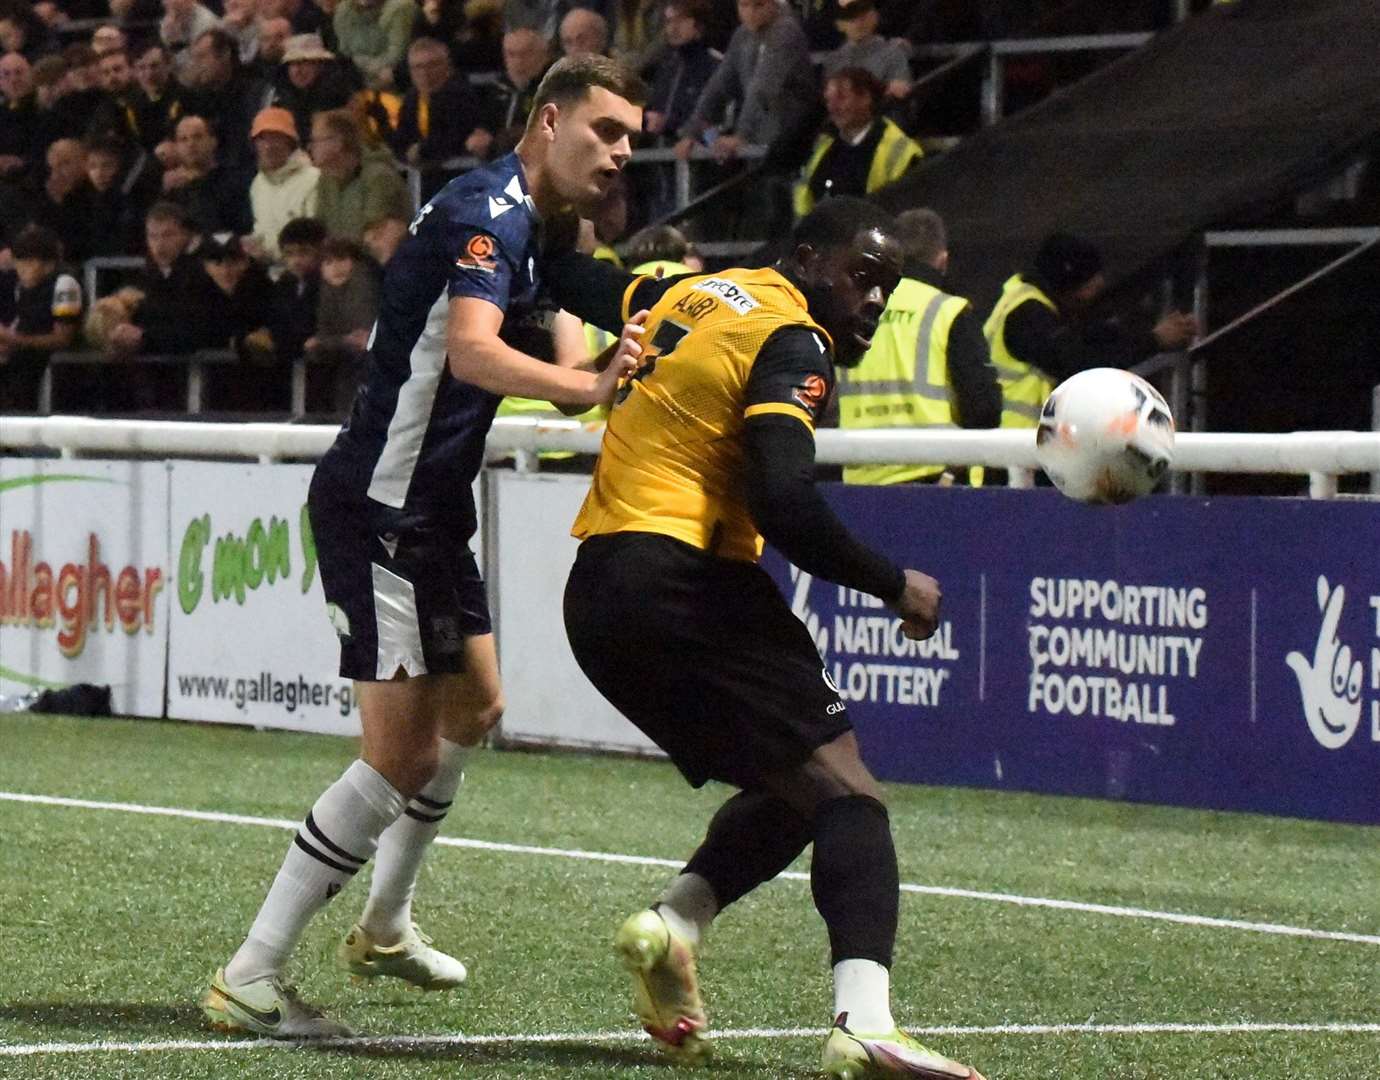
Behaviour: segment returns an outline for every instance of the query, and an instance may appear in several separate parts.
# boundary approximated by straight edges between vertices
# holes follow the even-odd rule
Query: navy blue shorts
[[[413,676],[429,673],[458,673],[464,670],[464,639],[493,632],[483,579],[465,533],[441,523],[412,522],[395,530],[376,528],[368,508],[357,498],[341,497],[318,471],[310,486],[308,508],[328,614],[341,642],[340,676],[356,680],[377,681],[392,679],[400,669]]]

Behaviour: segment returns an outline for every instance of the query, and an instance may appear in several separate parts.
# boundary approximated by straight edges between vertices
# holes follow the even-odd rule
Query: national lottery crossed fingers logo
[[[1363,709],[1362,694],[1365,678],[1365,665],[1349,645],[1340,641],[1339,630],[1346,600],[1346,590],[1342,584],[1331,586],[1326,576],[1318,576],[1316,587],[1321,623],[1311,657],[1297,650],[1288,653],[1284,659],[1297,678],[1306,721],[1315,740],[1326,749],[1337,750],[1349,743],[1359,728]],[[1374,715],[1372,738],[1380,737],[1380,700],[1371,704]],[[1380,597],[1371,597],[1375,612],[1377,641],[1380,641]],[[1380,680],[1380,644],[1374,648],[1374,681]]]

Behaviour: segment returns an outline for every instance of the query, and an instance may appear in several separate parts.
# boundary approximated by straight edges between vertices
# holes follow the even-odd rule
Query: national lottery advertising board
[[[171,582],[168,590],[172,621],[168,668],[168,716],[179,718],[343,734],[359,732],[359,715],[350,680],[338,678],[339,644],[327,613],[305,501],[313,466],[229,464],[177,462],[172,469],[170,527]]]
[[[1380,503],[1247,498],[1197,499],[1160,497],[1117,508],[1083,507],[1053,492],[827,485],[827,498],[846,523],[901,564],[934,574],[943,589],[941,628],[924,643],[905,639],[893,614],[873,598],[809,577],[769,550],[763,560],[821,650],[822,672],[844,697],[868,762],[883,779],[995,787],[1380,823]]]
[[[34,691],[83,683],[111,686],[111,708],[118,713],[154,716],[162,714],[162,672],[166,658],[168,613],[167,466],[161,463],[65,461],[10,458],[0,460],[0,697],[21,697]]]

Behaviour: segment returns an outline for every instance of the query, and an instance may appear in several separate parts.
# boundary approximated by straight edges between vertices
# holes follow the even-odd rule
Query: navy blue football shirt
[[[476,524],[471,485],[482,463],[484,443],[501,397],[454,378],[448,370],[446,334],[450,299],[466,296],[488,300],[505,312],[503,331],[537,322],[548,325],[554,310],[542,298],[537,272],[540,224],[516,154],[509,155],[451,181],[422,208],[386,270],[378,319],[371,334],[366,375],[346,425],[320,464],[325,479],[345,495],[365,495],[376,528],[402,528],[415,521],[435,520],[471,534]]]

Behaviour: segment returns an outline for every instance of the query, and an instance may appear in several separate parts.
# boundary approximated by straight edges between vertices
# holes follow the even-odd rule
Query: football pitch
[[[368,1037],[316,1049],[220,1036],[203,1027],[195,1002],[210,974],[238,945],[301,817],[355,753],[346,739],[161,722],[0,715],[0,1078],[662,1077],[813,1077],[831,1005],[826,936],[810,900],[807,860],[724,913],[709,934],[700,969],[716,1043],[711,1063],[691,1070],[666,1064],[636,1028],[610,942],[618,921],[650,900],[693,848],[726,788],[691,791],[666,763],[573,755],[480,751],[424,871],[415,911],[421,925],[470,967],[470,982],[451,994],[420,994],[396,985],[353,986],[334,966],[333,949],[362,906],[363,882],[355,882],[309,928],[291,972],[303,994]],[[937,1049],[979,1067],[990,1080],[1298,1080],[1380,1080],[1380,831],[1359,827],[972,790],[891,786],[888,791],[904,890],[893,988],[896,1019]]]

